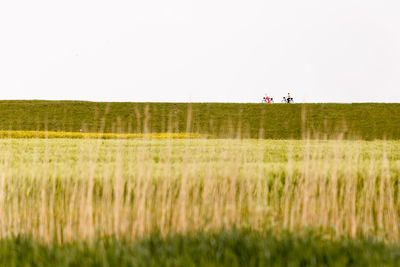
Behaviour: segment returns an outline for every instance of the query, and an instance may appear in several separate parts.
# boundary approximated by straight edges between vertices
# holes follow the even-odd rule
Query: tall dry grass
[[[145,138],[136,140],[8,139],[0,139],[0,238],[13,235],[26,234],[45,241],[67,242],[73,240],[92,239],[100,236],[113,235],[119,238],[136,238],[158,231],[162,234],[177,232],[210,231],[223,228],[246,227],[261,231],[273,231],[277,233],[288,230],[300,233],[306,229],[312,229],[326,234],[327,238],[366,236],[391,241],[400,241],[399,227],[400,205],[399,189],[400,169],[400,141],[377,141],[371,142],[338,140],[332,141],[304,140],[300,141],[228,139],[153,139]]]

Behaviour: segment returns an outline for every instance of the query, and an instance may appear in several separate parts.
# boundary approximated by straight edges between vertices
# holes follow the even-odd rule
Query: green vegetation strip
[[[172,132],[193,132],[221,137],[235,137],[239,135],[243,137],[277,139],[300,139],[306,136],[322,138],[348,138],[368,140],[379,139],[400,139],[400,104],[381,104],[375,103],[353,104],[275,104],[271,105],[263,104],[198,103],[117,103],[66,101],[0,101],[0,130],[23,130],[27,131],[38,130],[76,132],[83,131],[114,133],[112,132],[134,133],[151,132],[155,133]]]
[[[391,245],[364,239],[350,240],[326,241],[322,237],[311,233],[301,237],[288,233],[284,233],[279,236],[244,230],[225,231],[208,234],[201,232],[189,235],[169,235],[165,239],[156,233],[148,238],[136,241],[123,241],[112,238],[88,242],[75,242],[60,245],[56,243],[44,244],[25,237],[8,238],[0,240],[0,266],[45,266],[49,265],[66,266],[389,266],[399,266],[400,258],[400,245]]]

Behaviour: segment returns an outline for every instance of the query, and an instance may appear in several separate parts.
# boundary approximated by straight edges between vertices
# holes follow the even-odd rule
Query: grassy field
[[[198,103],[115,103],[64,101],[0,101],[0,130],[18,130],[33,131],[40,130],[77,132],[81,130],[93,132],[123,132],[127,133],[136,132],[150,132],[157,133],[172,132],[179,133],[187,130],[191,132],[225,138],[235,136],[255,138],[282,139],[301,139],[309,133],[309,137],[326,138],[336,138],[339,134],[346,139],[351,138],[367,140],[382,139],[400,139],[400,104],[380,104],[376,103],[356,104],[275,104],[271,105],[261,104]],[[187,128],[187,118],[191,120],[190,129]]]
[[[320,266],[376,265],[397,266],[400,258],[400,147],[397,104],[322,105],[200,104],[160,104],[23,101],[2,101],[0,108],[0,173],[0,265],[11,266],[37,265],[90,266],[191,266],[202,265],[263,266],[267,265]]]
[[[248,230],[233,230],[214,233],[199,232],[187,235],[170,235],[164,238],[158,234],[154,234],[146,238],[134,241],[118,240],[114,238],[106,238],[92,242],[76,242],[60,244],[56,243],[46,244],[35,241],[30,238],[13,238],[0,240],[0,266],[6,266],[132,266],[238,266],[358,266],[398,266],[400,259],[400,245],[388,244],[371,240],[343,239],[331,242],[316,234],[311,233],[300,237],[287,232],[278,236],[268,233],[261,233]]]
[[[267,240],[276,239],[276,246],[283,246],[279,238],[286,232],[292,233],[302,240],[309,240],[307,236],[310,230],[322,238],[316,240],[315,245],[330,239],[333,251],[343,249],[346,240],[356,240],[354,244],[366,244],[366,239],[385,243],[381,258],[400,240],[399,224],[400,208],[399,188],[400,170],[400,141],[346,141],[205,139],[144,139],[135,140],[71,139],[0,139],[0,238],[11,244],[18,243],[13,237],[28,236],[33,243],[52,245],[55,250],[63,251],[72,242],[95,242],[111,236],[129,247],[136,245],[157,233],[162,237],[178,234],[188,235],[188,243],[192,243],[191,235],[200,232],[206,239],[209,234],[238,229],[248,229],[261,235],[270,234]],[[77,253],[84,253],[77,247]]]

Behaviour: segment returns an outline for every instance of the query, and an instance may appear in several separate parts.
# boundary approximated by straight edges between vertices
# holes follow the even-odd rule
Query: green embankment
[[[191,235],[172,235],[166,238],[162,238],[156,234],[146,239],[133,242],[114,239],[99,240],[94,242],[78,242],[66,244],[43,244],[28,238],[13,238],[0,240],[0,265],[5,266],[46,266],[50,265],[61,266],[388,266],[398,266],[400,259],[400,249],[398,245],[393,245],[366,240],[341,240],[333,242],[311,234],[301,237],[290,234],[283,234],[279,237],[269,234],[259,234],[255,232],[246,231],[233,231],[211,234],[199,233]]]
[[[0,130],[34,130],[67,131],[77,132],[81,129],[92,132],[140,132],[144,131],[159,132],[182,132],[187,130],[204,134],[209,134],[215,137],[235,137],[239,132],[242,137],[281,139],[298,139],[304,137],[309,131],[312,135],[317,134],[319,138],[335,138],[339,132],[344,134],[344,138],[353,138],[369,140],[374,139],[400,139],[400,104],[384,104],[374,103],[352,104],[275,104],[271,105],[263,104],[198,103],[115,103],[72,101],[0,101]],[[191,127],[187,129],[188,110],[191,110]]]

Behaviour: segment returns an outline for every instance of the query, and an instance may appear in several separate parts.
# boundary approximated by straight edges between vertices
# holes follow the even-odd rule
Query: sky
[[[337,0],[333,1],[303,0],[260,1],[256,0],[135,0],[128,1],[116,0],[0,0],[0,99],[29,99],[152,102],[259,102],[266,93],[277,101],[290,92],[296,102],[400,102],[400,0]]]

